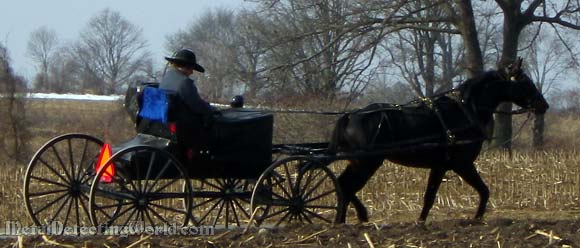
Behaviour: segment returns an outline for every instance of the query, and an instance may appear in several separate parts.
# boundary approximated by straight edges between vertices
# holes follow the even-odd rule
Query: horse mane
[[[491,70],[480,74],[477,76],[468,79],[463,82],[453,89],[452,90],[440,93],[440,95],[445,95],[452,91],[459,91],[462,99],[469,99],[472,95],[473,92],[477,92],[481,91],[484,86],[485,85],[490,82],[499,81],[504,81],[504,76],[501,71],[495,70]]]

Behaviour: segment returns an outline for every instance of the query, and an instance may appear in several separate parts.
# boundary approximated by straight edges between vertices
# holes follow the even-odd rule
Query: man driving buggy
[[[196,86],[190,77],[195,70],[202,73],[206,70],[197,63],[195,53],[188,49],[183,49],[176,52],[170,57],[165,57],[169,64],[169,67],[159,84],[159,88],[165,90],[173,92],[181,102],[172,112],[173,117],[181,127],[177,127],[180,133],[177,137],[182,139],[177,141],[189,147],[196,147],[197,150],[207,146],[210,138],[207,128],[210,126],[213,118],[220,113],[218,109],[212,106],[200,97]]]
[[[183,49],[176,52],[170,57],[164,57],[169,63],[169,67],[160,83],[159,88],[161,89],[173,91],[179,96],[181,101],[188,107],[191,113],[176,113],[179,115],[195,114],[204,115],[209,115],[218,112],[218,110],[202,99],[199,94],[193,80],[189,78],[193,73],[194,70],[199,72],[204,73],[205,69],[197,63],[195,54],[190,49]]]

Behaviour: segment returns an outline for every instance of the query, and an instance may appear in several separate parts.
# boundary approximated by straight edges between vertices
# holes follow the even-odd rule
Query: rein
[[[486,147],[485,149],[486,151],[495,149],[496,148],[501,147],[514,140],[519,137],[523,130],[523,127],[527,125],[532,116],[532,112],[528,112],[528,116],[527,117],[518,129],[514,135],[505,141],[500,144],[497,144],[493,146]],[[511,154],[511,149],[510,152]]]

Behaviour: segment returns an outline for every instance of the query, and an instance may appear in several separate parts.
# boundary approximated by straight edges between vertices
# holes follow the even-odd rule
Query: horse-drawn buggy
[[[177,103],[169,93],[161,91],[153,85],[140,85],[136,97],[127,97],[126,104],[130,109],[137,109],[134,120],[141,127],[138,134],[129,141],[111,146],[97,138],[83,134],[67,134],[54,138],[39,149],[30,162],[24,180],[24,202],[35,225],[46,225],[56,221],[64,225],[111,227],[124,226],[137,222],[148,226],[183,225],[243,226],[253,224],[278,225],[288,223],[329,223],[345,221],[347,206],[352,203],[361,221],[369,219],[361,201],[355,195],[386,159],[408,166],[430,168],[431,172],[420,219],[425,220],[434,200],[437,189],[445,172],[451,169],[478,191],[481,199],[476,217],[483,217],[489,193],[473,164],[486,137],[484,126],[489,123],[498,104],[508,101],[540,113],[546,112],[548,105],[533,83],[522,71],[521,62],[505,70],[492,71],[468,80],[454,89],[440,94],[404,105],[376,104],[346,114],[339,119],[329,143],[272,144],[274,118],[272,112],[238,108],[224,110],[210,121],[201,124],[202,136],[185,132],[192,124],[172,122],[172,113]],[[351,161],[337,178],[327,166],[338,159]],[[198,137],[200,142],[190,142]],[[133,103],[127,99],[139,99]]]

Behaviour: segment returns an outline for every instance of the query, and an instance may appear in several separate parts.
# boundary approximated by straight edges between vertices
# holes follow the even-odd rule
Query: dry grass
[[[570,148],[546,152],[516,151],[511,159],[506,154],[487,152],[482,154],[476,163],[479,170],[490,188],[491,196],[488,210],[530,209],[535,210],[580,210],[580,155],[575,150],[577,139],[573,138],[580,135],[580,125],[577,117],[556,116],[547,116],[547,141],[549,147],[563,147]],[[119,103],[43,101],[32,101],[27,104],[31,131],[33,136],[29,143],[33,151],[54,136],[66,133],[76,132],[87,133],[114,143],[130,138],[134,133],[132,125]],[[372,220],[377,221],[385,219],[397,220],[398,213],[412,211],[418,217],[422,202],[428,171],[421,169],[409,168],[385,162],[359,195],[369,208]],[[316,117],[286,114],[276,116],[275,142],[284,143],[326,141],[335,117]],[[21,192],[26,165],[13,163],[5,160],[0,165],[0,181],[0,224],[8,220],[30,222],[28,215],[25,210]],[[444,210],[454,210],[463,215],[473,216],[479,199],[475,191],[452,172],[448,172],[446,181],[442,185],[435,205],[431,213],[436,215]],[[516,143],[522,148],[529,137],[527,128]],[[344,166],[344,162],[336,162],[332,168],[338,173]]]

